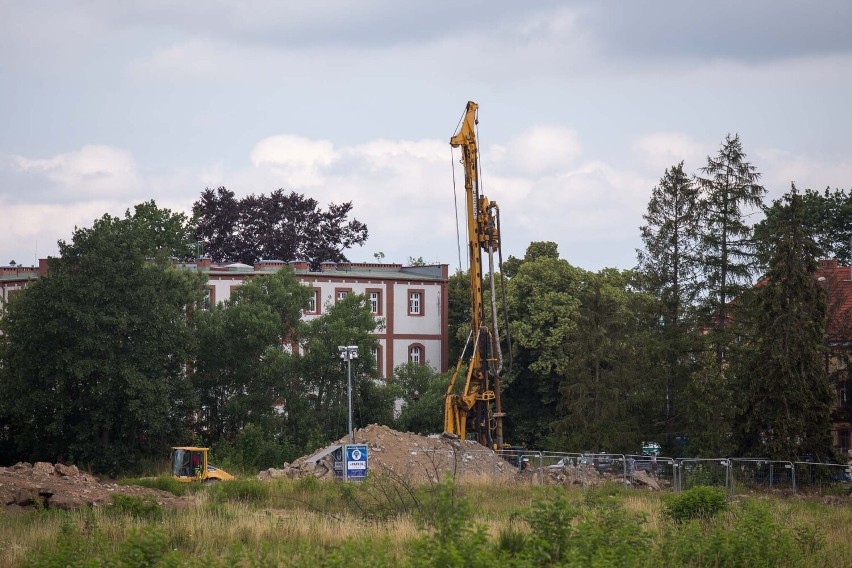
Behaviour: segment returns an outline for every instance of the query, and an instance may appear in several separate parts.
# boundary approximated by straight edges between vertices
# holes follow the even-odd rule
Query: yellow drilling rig
[[[470,333],[460,356],[444,399],[444,432],[466,439],[470,432],[481,445],[494,449],[503,449],[503,416],[500,391],[500,377],[503,361],[497,324],[497,312],[495,292],[495,252],[498,256],[498,266],[502,265],[502,254],[500,246],[500,218],[497,203],[488,200],[480,191],[479,149],[477,144],[478,104],[468,101],[465,112],[457,131],[450,141],[452,147],[461,149],[461,162],[464,168],[471,305]],[[487,318],[484,303],[483,255],[488,259],[490,294],[490,308]],[[468,363],[461,393],[453,393],[465,359]]]

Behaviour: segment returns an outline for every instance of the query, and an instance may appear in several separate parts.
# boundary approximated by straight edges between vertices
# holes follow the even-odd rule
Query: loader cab
[[[209,464],[208,459],[208,448],[198,447],[172,447],[171,472],[174,479],[183,482],[212,482],[235,479],[230,474]]]

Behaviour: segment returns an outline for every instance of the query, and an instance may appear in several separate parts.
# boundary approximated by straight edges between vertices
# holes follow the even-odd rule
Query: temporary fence
[[[530,483],[547,483],[549,475],[563,468],[591,468],[604,477],[629,484],[636,483],[636,472],[644,472],[662,489],[669,489],[678,492],[700,485],[722,487],[731,495],[756,491],[773,491],[783,493],[847,494],[852,490],[852,469],[847,465],[800,462],[739,457],[731,458],[695,458],[681,459],[659,456],[594,453],[539,451],[523,449],[513,449],[500,451],[460,449],[425,449],[417,447],[409,450],[409,470],[420,468],[419,474],[437,482],[450,473],[458,480],[477,480],[509,476],[527,471]],[[423,459],[417,457],[418,453],[426,456],[425,465]]]

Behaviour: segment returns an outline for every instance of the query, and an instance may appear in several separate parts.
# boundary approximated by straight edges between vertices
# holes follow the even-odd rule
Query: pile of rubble
[[[396,431],[384,425],[372,424],[354,432],[355,443],[368,445],[369,471],[394,475],[413,483],[438,482],[448,473],[452,473],[460,481],[486,480],[495,481],[512,481],[518,473],[517,468],[491,450],[475,442],[441,435],[426,436]],[[303,456],[279,469],[272,468],[259,473],[260,480],[281,477],[295,478],[313,476],[322,479],[334,478],[332,449],[348,442],[348,436],[335,443],[308,456]]]
[[[73,466],[43,462],[32,464],[22,462],[10,467],[0,467],[0,503],[6,511],[12,511],[39,507],[69,510],[89,506],[111,505],[113,494],[143,496],[152,495],[160,505],[179,506],[188,500],[164,491],[136,486],[122,486],[115,483],[103,482]]]

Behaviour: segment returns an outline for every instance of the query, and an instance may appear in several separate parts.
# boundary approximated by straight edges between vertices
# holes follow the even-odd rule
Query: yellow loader
[[[208,463],[208,448],[188,446],[184,447],[172,447],[171,469],[173,477],[177,480],[183,482],[193,482],[212,483],[236,479],[232,475]]]

